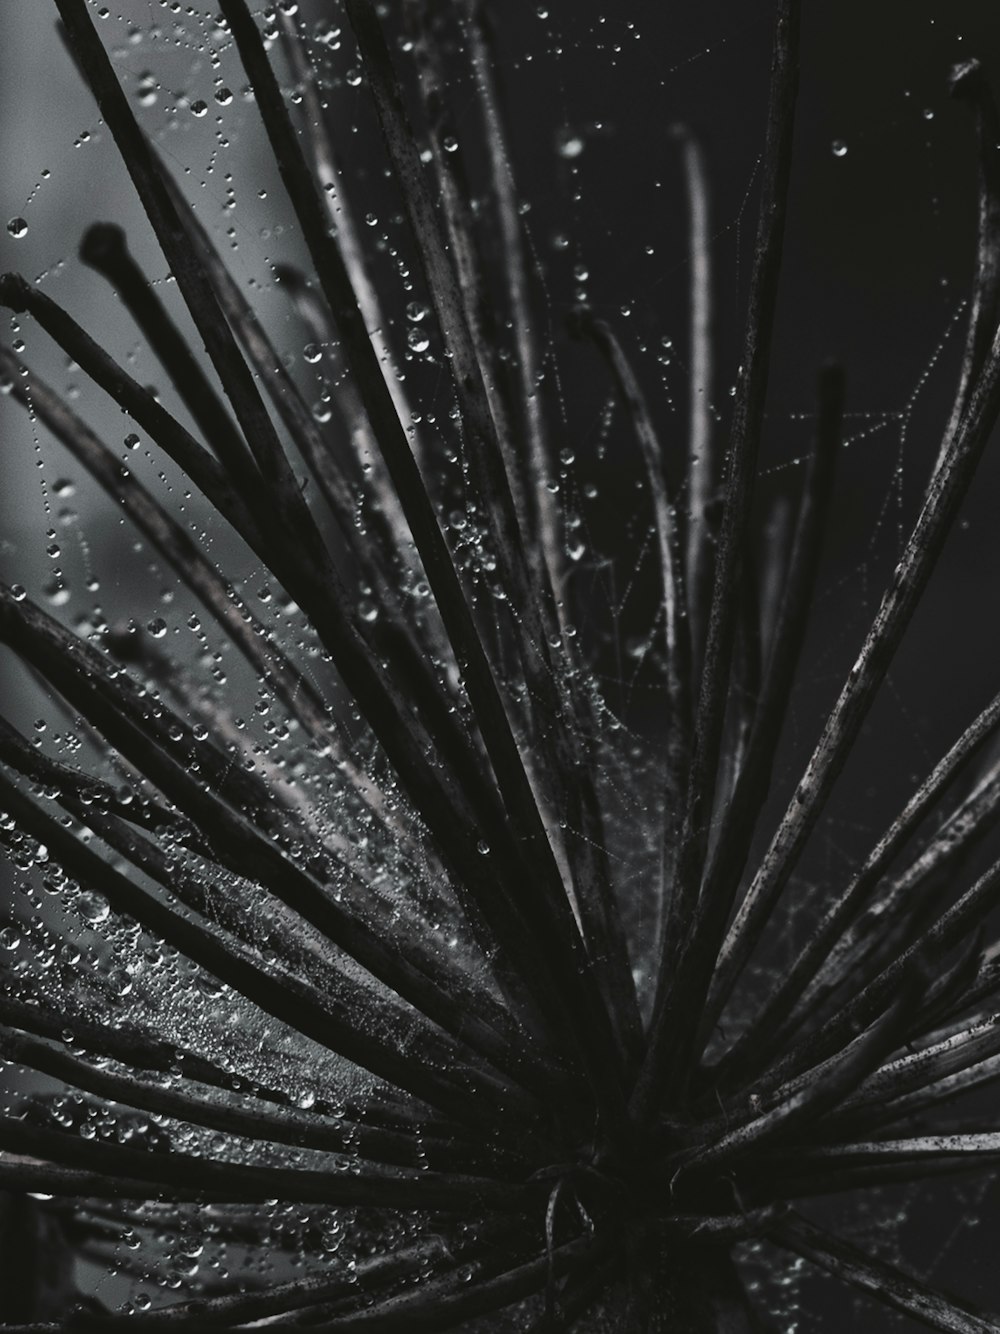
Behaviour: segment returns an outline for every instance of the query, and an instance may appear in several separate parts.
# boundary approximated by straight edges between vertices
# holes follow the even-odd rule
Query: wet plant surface
[[[48,514],[83,485],[134,534],[119,582],[158,580],[161,595],[122,603],[78,613],[54,528],[45,597],[0,584],[0,641],[17,687],[0,723],[0,834],[16,879],[4,920],[0,1047],[10,1089],[0,1127],[0,1299],[5,1328],[97,1327],[748,1331],[821,1327],[827,1292],[800,1277],[808,1266],[916,1325],[961,1332],[1000,1329],[970,1298],[942,1289],[903,1241],[915,1186],[984,1212],[1000,1149],[992,1089],[1000,1068],[995,919],[1000,872],[989,837],[1000,795],[1000,697],[974,704],[856,851],[819,871],[816,852],[839,778],[855,768],[903,637],[918,613],[1000,411],[1000,129],[987,78],[973,59],[951,71],[970,137],[973,278],[953,320],[954,382],[911,517],[900,504],[892,567],[845,676],[814,717],[797,712],[842,455],[853,439],[843,367],[820,365],[789,483],[765,461],[800,76],[798,3],[777,4],[741,291],[742,332],[731,389],[717,359],[716,289],[706,153],[691,129],[672,129],[686,292],[680,406],[654,395],[622,310],[594,300],[578,262],[573,301],[554,312],[511,148],[502,11],[474,0],[343,1],[342,27],[291,2],[260,11],[240,0],[191,16],[212,75],[211,100],[131,69],[106,7],[54,0],[65,51],[92,95],[160,250],[153,262],[118,222],[89,222],[72,263],[115,297],[128,345],[60,302],[56,284],[10,271],[0,281],[13,336],[0,353],[4,389],[65,470],[43,480]],[[230,148],[227,114],[236,104],[259,136],[259,197],[276,194],[298,248],[246,283],[196,207],[171,141],[150,135],[142,112],[169,95],[195,121],[215,116],[212,170]],[[584,365],[605,398],[596,438],[577,441],[566,420],[561,359]],[[352,178],[336,90],[353,93],[369,122]],[[557,156],[570,172],[586,140],[563,126]],[[112,402],[116,434],[88,425],[90,402]],[[48,383],[35,361],[54,347],[65,387]],[[340,85],[323,71],[344,42],[353,56]],[[225,172],[228,213],[242,186]]]

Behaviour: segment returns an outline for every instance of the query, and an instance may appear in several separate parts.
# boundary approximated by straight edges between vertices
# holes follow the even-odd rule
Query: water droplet
[[[306,362],[313,364],[318,363],[322,358],[323,354],[323,350],[321,345],[314,343],[309,343],[303,350],[303,356]]]
[[[26,235],[28,228],[27,221],[22,217],[18,216],[9,220],[7,227],[8,232],[14,239],[21,239]]]
[[[489,855],[490,851],[489,844],[484,840],[479,840],[477,844],[477,851],[484,856]]]
[[[848,147],[845,141],[841,139],[837,139],[832,142],[831,149],[834,156],[842,159],[848,153]]]
[[[87,921],[93,924],[98,924],[106,920],[111,913],[107,902],[95,894],[85,893],[80,895],[78,903],[80,914]]]
[[[569,160],[577,158],[583,153],[585,145],[583,139],[579,136],[564,131],[558,143],[558,152],[561,157]]]
[[[55,578],[44,586],[43,593],[49,603],[53,606],[57,607],[65,605],[70,599],[70,590],[60,578]]]
[[[113,968],[108,975],[108,981],[110,989],[115,995],[123,997],[132,991],[133,983],[130,975],[125,968]]]
[[[228,106],[233,100],[233,92],[227,87],[221,87],[214,93],[215,102],[221,106]]]
[[[19,932],[13,927],[6,927],[0,931],[0,947],[6,950],[12,951],[16,949],[20,943],[21,938]]]
[[[124,438],[124,446],[130,450],[136,449],[140,443],[140,438],[136,433],[131,433]]]
[[[162,638],[166,635],[167,629],[166,623],[162,618],[158,617],[151,620],[147,623],[147,629],[149,633],[153,638],[158,639]]]
[[[376,604],[368,599],[362,599],[358,605],[358,611],[362,620],[368,623],[372,623],[378,618],[378,608]]]
[[[349,86],[354,87],[359,87],[362,81],[362,76],[359,69],[353,67],[347,71],[346,80]]]
[[[415,327],[410,329],[407,336],[407,342],[410,349],[416,353],[422,353],[428,350],[430,344],[430,340],[427,334],[424,330]]]
[[[208,107],[204,100],[199,99],[191,103],[190,109],[193,115],[198,118],[202,117],[207,113]]]

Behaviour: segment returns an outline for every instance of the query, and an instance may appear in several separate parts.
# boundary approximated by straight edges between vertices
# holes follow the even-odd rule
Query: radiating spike
[[[695,914],[704,864],[726,709],[742,557],[747,541],[756,462],[762,427],[769,374],[769,363],[781,262],[798,74],[799,0],[780,0],[772,56],[771,84],[757,236],[748,307],[745,350],[735,399],[721,524],[699,697],[697,702],[692,759],[679,851],[677,881],[672,910],[676,918],[675,938],[683,938]],[[688,1044],[676,1041],[678,1033],[695,1031],[696,1025],[686,1008],[689,967],[666,952],[661,961],[647,1053],[632,1102],[642,1120],[647,1120],[665,1088],[682,1088],[671,1074],[688,1059]]]
[[[995,1334],[1000,1325],[988,1315],[937,1291],[895,1267],[861,1250],[798,1216],[784,1221],[771,1231],[771,1238],[783,1247],[805,1258],[840,1279],[860,1289],[882,1304],[909,1316],[932,1328],[956,1334]]]
[[[680,144],[688,213],[690,341],[688,387],[688,523],[685,550],[685,573],[693,668],[697,677],[700,665],[710,609],[715,540],[713,509],[722,477],[711,413],[714,374],[712,348],[713,306],[714,301],[708,183],[704,154],[698,141],[686,126],[675,126],[674,134]]]
[[[505,708],[441,530],[378,370],[339,254],[329,241],[312,178],[301,154],[257,28],[243,0],[224,0],[222,8],[257,96],[266,129],[316,267],[317,274],[340,329],[348,358],[356,371],[370,421],[404,509],[459,662],[473,709],[513,826],[526,854],[532,892],[525,896],[523,883],[508,884],[537,933],[549,970],[558,970],[562,1021],[572,1031],[592,1070],[594,1093],[620,1103],[619,1077],[610,1073],[618,1066],[610,1025],[583,948]],[[395,81],[376,17],[363,6],[348,5],[348,15],[359,28],[370,77],[379,87],[379,107],[391,117],[390,156],[405,159],[408,204],[419,210],[418,232],[434,241],[435,285],[449,298],[441,322],[457,339],[467,324],[423,185],[420,164],[401,124]],[[456,378],[471,394],[466,424],[476,438],[473,459],[490,460],[492,422],[474,390],[479,376],[465,330],[452,358]],[[510,506],[509,491],[501,472],[494,473],[492,495],[499,507]],[[530,619],[534,599],[517,598],[520,614]],[[521,548],[498,548],[498,557],[516,561]],[[552,691],[552,674],[547,674],[540,689],[543,701]],[[546,653],[544,635],[534,639],[531,654]]]
[[[993,327],[990,343],[966,403],[966,387],[960,382],[938,463],[927,487],[922,508],[867,637],[829,717],[804,774],[743,901],[721,951],[709,1007],[711,1016],[717,1016],[788,879],[848,756],[904,632],[923,593],[1000,410],[1000,336]],[[995,278],[992,267],[979,267],[973,290],[989,289]],[[984,250],[980,248],[980,266],[984,264]],[[989,242],[994,254],[997,237]]]

